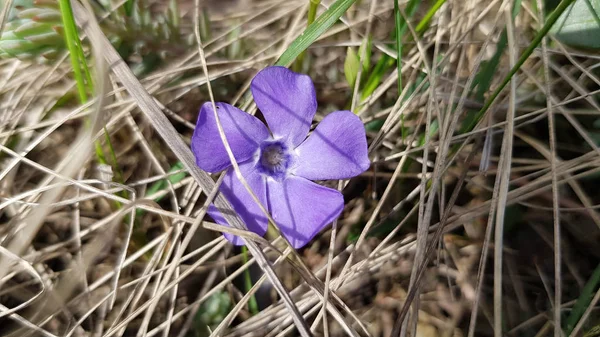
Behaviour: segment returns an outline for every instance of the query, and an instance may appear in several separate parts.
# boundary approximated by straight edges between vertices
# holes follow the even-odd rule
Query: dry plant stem
[[[498,175],[494,187],[494,192],[492,196],[491,211],[489,214],[484,243],[482,250],[482,257],[480,260],[478,276],[477,278],[478,282],[476,289],[475,299],[472,307],[471,318],[468,334],[469,337],[473,337],[475,329],[476,319],[478,310],[478,306],[481,294],[481,288],[483,280],[483,275],[487,258],[487,251],[491,237],[492,221],[492,216],[496,208],[495,200],[497,199],[498,182],[500,175]],[[472,71],[466,84],[465,83],[465,88],[470,88],[481,63],[483,52],[491,40],[490,36],[484,43],[475,63],[476,67]],[[468,90],[463,90],[456,109],[457,111],[461,110],[465,103]],[[475,133],[473,132],[468,135],[464,145],[472,138]],[[456,117],[452,121],[453,126],[449,127],[453,130],[455,129]],[[482,17],[481,14],[474,22],[478,22]],[[507,7],[507,3],[505,0],[502,5],[503,7]],[[500,12],[495,21],[497,22],[500,14]],[[451,136],[452,132],[447,133]],[[449,220],[452,222],[453,218]]]
[[[468,169],[471,165],[475,157],[476,152],[480,145],[481,141],[481,137],[478,137],[471,151],[465,160],[464,168],[459,178],[456,186],[448,202],[442,217],[434,233],[425,250],[424,259],[421,264],[417,269],[417,273],[415,276],[415,282],[419,283],[423,275],[427,265],[432,257],[441,236],[444,232],[445,226],[448,222],[453,207],[457,199],[468,172]],[[414,288],[408,293],[398,318],[394,326],[394,330],[400,330],[402,325],[401,325],[408,312],[410,305],[417,293],[416,288]],[[416,207],[412,209],[417,209]]]
[[[230,312],[213,331],[209,337],[216,337],[221,336],[224,329],[230,325],[232,320],[236,317],[239,312],[246,304],[250,298],[259,288],[266,279],[266,275],[262,275],[260,279],[256,282],[238,302],[234,308]],[[280,254],[274,263],[275,266],[286,260],[291,252],[291,248],[289,246],[284,253]]]
[[[165,286],[163,292],[156,296],[162,296],[169,290],[176,285],[183,279],[193,272],[196,267],[206,262],[207,259],[216,254],[225,246],[226,242],[223,240],[216,246],[212,248],[209,252],[196,262],[188,269],[170,283]],[[123,321],[116,325],[113,329],[108,331],[104,336],[107,337],[113,336],[117,331],[121,329],[131,322],[133,319],[141,314],[151,306],[154,302],[147,301],[135,309],[133,313],[130,315]]]
[[[30,142],[31,143],[20,152],[25,155],[38,145],[65,122],[79,113],[93,106],[96,102],[93,100],[72,111],[71,113],[67,114],[62,118],[56,121],[54,125],[43,132],[34,140]],[[11,171],[12,169],[20,163],[20,160],[15,158],[14,160],[8,163],[4,169],[0,173],[0,181],[4,179]],[[40,184],[40,186],[44,186],[46,184]],[[7,137],[12,134],[6,134]]]
[[[584,191],[578,182],[569,179],[569,184],[584,206],[584,209],[598,227],[600,227],[600,217],[597,211],[595,211],[593,203]],[[570,116],[570,112],[565,109],[562,104],[553,104],[552,107],[558,109],[561,114],[565,115],[570,122],[574,122],[573,126],[575,126],[580,135],[584,138],[589,137],[585,132],[579,128],[577,121]],[[530,137],[524,136],[523,139],[529,143],[545,157],[547,158],[548,162],[552,162],[552,153]],[[541,91],[546,91],[546,86],[538,82],[527,70],[523,69],[523,72],[527,74],[532,81],[539,87]],[[557,99],[551,95],[549,95],[550,101],[557,101]],[[597,147],[593,145],[594,152],[598,153]],[[557,162],[561,162],[559,158],[556,158]]]
[[[416,291],[414,298],[411,325],[407,327],[408,320],[402,319],[398,319],[391,334],[404,337],[410,329],[411,335],[415,335],[419,309],[419,298],[420,284],[416,282],[417,269],[425,259],[425,252],[432,208],[436,193],[439,176],[441,174],[439,165],[444,155],[442,151],[436,162],[437,170],[434,170],[431,187],[429,191],[429,198],[427,204],[425,202],[425,193],[428,181],[425,177],[427,172],[427,165],[422,165],[422,173],[417,233],[417,248],[415,253],[413,266],[409,283],[409,292]],[[435,91],[429,91],[429,97],[426,113],[425,146],[423,156],[423,164],[428,161],[431,134],[430,129],[432,118],[432,111],[434,108],[439,117],[439,106],[437,106],[435,96]],[[436,73],[432,72],[432,68],[427,61],[427,57],[419,38],[403,10],[399,10],[416,43],[417,48],[422,58],[427,74],[429,82],[432,88],[436,88]],[[398,324],[402,327],[398,330]]]
[[[337,229],[338,220],[336,218],[332,225],[332,229],[328,254],[327,266],[326,271],[325,286],[323,300],[323,305],[321,311],[323,314],[323,328],[325,337],[329,337],[329,326],[326,314],[326,306],[328,302],[329,292],[330,292],[331,268],[333,259]],[[338,185],[338,190],[341,191],[343,187],[343,182],[339,180]]]
[[[362,231],[358,239],[356,244],[344,266],[337,281],[333,286],[335,290],[340,287],[344,281],[344,277],[347,273],[352,264],[353,255],[358,250],[355,248],[362,244],[365,239],[367,234],[373,226],[385,202],[392,191],[394,184],[398,181],[398,177],[408,157],[405,153],[401,158],[390,179],[390,184],[388,184],[374,210]],[[404,219],[383,241],[372,253],[377,254],[378,250],[382,248],[402,226]],[[399,210],[404,203],[412,199],[413,192],[407,197],[395,206],[390,214],[380,220],[380,223],[384,221],[389,217],[397,210]],[[412,145],[417,137],[417,133],[413,133],[408,142],[407,152],[410,151]],[[353,266],[356,270],[360,270],[364,264],[368,262],[369,258]],[[392,111],[399,105],[407,91],[404,91],[401,96],[397,99]],[[384,123],[391,125],[394,114],[390,114]],[[425,82],[423,81],[414,92],[407,100],[410,101],[419,89]],[[416,124],[421,124],[425,115],[421,114]],[[405,109],[407,105],[403,105],[400,109],[396,119],[401,115],[401,111]],[[420,185],[413,191],[418,193],[421,187]],[[369,151],[373,151],[375,145],[372,143]],[[350,273],[350,277],[354,274]],[[407,216],[405,220],[409,218]]]
[[[332,284],[334,290],[340,287],[344,282],[344,277],[349,271],[352,265],[352,260],[355,253],[360,245],[365,239],[367,234],[375,222],[385,202],[392,191],[395,184],[398,180],[397,177],[400,173],[408,157],[409,156],[403,156],[395,169],[389,184],[388,184],[374,210],[362,231],[350,255],[343,268],[337,281]],[[417,137],[417,133],[413,133],[409,142],[408,149]]]
[[[201,302],[195,301],[195,304],[190,305],[191,309],[189,310],[191,314],[185,320],[185,322],[177,337],[184,337],[188,334],[189,330],[194,322],[195,315],[200,307]],[[220,270],[217,268],[213,268],[210,272],[203,286],[196,299],[202,298],[209,290],[212,286],[215,281]],[[224,254],[220,255],[219,259],[224,259]]]
[[[426,118],[425,137],[423,157],[423,164],[421,167],[421,174],[419,208],[418,218],[416,250],[412,267],[408,291],[414,293],[412,305],[412,312],[410,324],[407,327],[408,322],[406,319],[400,332],[400,336],[404,337],[408,331],[413,337],[416,333],[420,303],[420,281],[419,283],[416,275],[420,273],[419,268],[423,270],[427,267],[423,262],[427,259],[426,255],[427,242],[433,204],[437,191],[436,181],[441,178],[440,167],[438,163],[443,163],[443,159],[440,160],[441,156],[437,158],[436,166],[438,170],[434,170],[431,187],[429,191],[427,203],[425,201],[428,181],[427,176],[428,169],[426,164],[428,161],[431,144],[431,135],[432,111],[434,109],[439,121],[441,121],[438,103],[435,90],[431,90],[428,99],[426,110]],[[416,44],[419,52],[422,56],[428,76],[429,82],[432,88],[437,88],[437,67],[431,67],[427,61],[426,53],[412,25],[407,18],[403,10],[399,11],[406,23]],[[437,42],[435,45],[433,60],[437,60],[439,45]],[[440,175],[436,177],[436,172]]]
[[[167,283],[175,272],[175,279],[180,279],[177,275],[177,269],[183,254],[200,226],[201,220],[204,216],[205,213],[218,191],[217,187],[222,181],[225,175],[221,175],[215,186],[211,192],[207,194],[207,200],[194,221],[182,243],[178,248],[173,259],[174,262],[169,265],[162,283],[157,281],[155,284],[156,287],[160,287],[155,290],[155,294],[157,293],[164,294],[168,285]],[[145,322],[143,328],[138,330],[139,331],[145,330],[150,318],[149,313],[153,312],[161,296],[155,296],[150,305],[150,309],[146,311]],[[180,230],[175,230],[175,239],[176,241],[180,234]],[[207,259],[213,254],[208,254],[199,260]],[[169,259],[168,255],[164,260],[165,264]],[[170,325],[166,325],[167,329]],[[173,251],[169,251],[170,254]]]
[[[120,321],[122,316],[127,308],[129,308],[128,315],[130,315],[143,295],[145,290],[151,279],[152,278],[146,276],[150,275],[151,271],[157,266],[164,250],[168,244],[172,229],[169,229],[164,237],[153,253],[151,258],[142,274],[142,281],[135,285],[135,287],[131,293],[126,299],[124,304],[118,314],[113,320],[113,323],[108,330],[112,330],[115,324]],[[118,330],[117,335],[123,335],[125,331],[125,326],[119,332]]]
[[[440,149],[438,155],[438,159],[436,162],[436,166],[434,169],[434,175],[432,179],[432,183],[431,190],[433,191],[437,190],[437,186],[441,172],[444,167],[444,159],[446,156],[451,142],[449,141],[452,134],[456,127],[458,120],[458,114],[455,113],[446,133],[448,136],[448,141],[440,142]],[[471,87],[473,81],[483,56],[483,51],[491,39],[489,37],[484,43],[482,51],[478,55],[475,68],[471,73],[464,87],[467,88]],[[396,321],[392,335],[399,335],[401,331],[402,321],[407,309],[403,308],[403,310]],[[461,110],[465,103],[468,90],[463,90],[455,111],[461,111]],[[469,136],[464,144],[470,140],[473,134],[469,135]],[[430,195],[428,202],[435,199]],[[411,33],[415,35],[413,30],[411,29]],[[448,54],[444,60],[449,58]],[[431,204],[427,209],[431,209]],[[431,212],[425,212],[426,215]],[[409,24],[408,28],[411,28]],[[410,304],[410,301],[406,302]]]
[[[512,78],[510,82],[510,105],[507,116],[507,126],[504,133],[499,166],[499,173],[500,177],[498,195],[498,204],[495,218],[494,253],[494,333],[495,337],[502,337],[502,266],[504,219],[510,180],[510,173],[512,156],[514,125],[514,117],[516,86],[516,79]],[[515,64],[515,52],[513,24],[509,6],[505,6],[504,11],[505,16],[508,41],[509,55],[509,62],[511,69]]]
[[[9,317],[21,310],[25,308],[35,301],[40,298],[47,289],[48,288],[42,278],[32,265],[28,263],[23,259],[13,254],[4,247],[0,246],[0,253],[8,256],[16,261],[16,268],[9,274],[10,278],[20,271],[24,271],[37,281],[35,283],[42,285],[42,289],[31,297],[29,300],[12,308],[4,308],[0,313],[0,318]],[[8,290],[5,290],[4,293],[9,294]]]
[[[542,53],[542,57],[546,97],[546,106],[548,113],[548,119],[551,172],[552,176],[552,199],[553,217],[554,239],[554,281],[555,285],[554,294],[554,305],[553,309],[554,315],[554,337],[561,337],[562,333],[561,312],[562,295],[561,282],[562,263],[560,239],[560,219],[558,186],[556,168],[556,146],[555,133],[554,114],[552,109],[551,94],[552,93],[550,81],[549,62],[547,50],[547,38],[544,38],[541,43]],[[538,0],[537,4],[541,18],[539,18],[540,23],[544,22],[543,17],[543,12],[544,5],[542,1]]]

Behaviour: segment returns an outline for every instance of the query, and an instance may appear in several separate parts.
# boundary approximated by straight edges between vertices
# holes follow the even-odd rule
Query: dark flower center
[[[266,142],[261,145],[260,156],[259,160],[257,164],[260,171],[263,173],[275,178],[279,178],[285,175],[291,161],[291,156],[286,145],[278,141],[269,141],[271,142]]]

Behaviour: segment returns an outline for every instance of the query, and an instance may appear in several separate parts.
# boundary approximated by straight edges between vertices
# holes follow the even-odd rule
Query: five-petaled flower
[[[216,103],[219,118],[228,142],[242,174],[255,195],[269,212],[283,234],[296,249],[304,246],[322,229],[340,215],[344,205],[343,195],[336,190],[316,184],[310,180],[347,179],[366,171],[370,164],[367,152],[367,143],[364,127],[360,119],[350,111],[338,111],[328,114],[318,125],[310,136],[306,138],[317,108],[315,89],[309,76],[295,73],[283,67],[268,67],[259,72],[251,82],[251,90],[257,106],[265,117],[269,129],[257,118],[225,103]],[[263,235],[267,231],[268,219],[236,176],[220,136],[211,102],[207,102],[201,107],[191,145],[198,166],[208,172],[216,172],[228,169],[220,190],[251,232]],[[207,212],[221,225],[229,225],[218,209],[212,205]],[[226,238],[237,245],[245,244],[242,238],[226,233]]]

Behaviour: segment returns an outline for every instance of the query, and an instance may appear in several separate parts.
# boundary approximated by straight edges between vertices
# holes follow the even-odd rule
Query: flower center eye
[[[272,166],[277,166],[281,164],[285,159],[285,155],[282,148],[276,145],[269,145],[264,149],[262,154],[261,159],[263,165]]]
[[[259,161],[257,164],[260,171],[274,178],[279,178],[285,175],[291,160],[291,155],[289,154],[287,146],[280,142],[267,142],[261,146],[260,157]]]

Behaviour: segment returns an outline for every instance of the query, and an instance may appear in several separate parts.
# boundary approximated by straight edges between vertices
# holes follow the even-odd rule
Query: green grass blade
[[[397,1],[395,1],[394,8],[394,14],[399,16],[400,23],[398,29],[397,27],[396,36],[400,35],[400,39],[402,39],[402,37],[406,31],[408,27],[407,22],[403,21],[399,11],[399,7],[395,6],[397,5]],[[412,17],[416,11],[421,2],[420,0],[410,0],[407,5],[405,11],[406,14],[408,18],[412,18]]]
[[[318,7],[321,1],[319,0],[309,0],[310,2],[308,12],[307,23],[308,25],[312,24],[315,20]]]
[[[174,184],[179,182],[184,179],[187,175],[187,173],[182,171],[183,172],[173,173],[184,169],[182,162],[178,162],[172,166],[167,173],[167,178],[156,182],[151,185],[148,189],[145,194],[148,196],[152,195],[164,189],[168,188],[169,183]],[[136,212],[137,216],[140,216],[144,214],[144,210],[138,209]],[[164,198],[164,196],[160,196],[156,198],[153,201],[158,202]]]
[[[402,27],[401,17],[398,4],[398,0],[394,0],[394,13],[396,33],[396,37],[397,67],[398,76],[397,80],[398,88],[398,96],[400,96],[402,91],[402,76],[401,72],[402,64],[402,35],[401,31]]]
[[[69,0],[59,0],[60,9],[65,35],[65,40],[68,48],[73,69],[80,101],[81,103],[85,103],[88,99],[86,90],[85,81],[82,74],[81,69],[78,47],[80,44],[74,19],[71,7]]]
[[[292,63],[297,56],[306,49],[320,36],[337,21],[356,0],[337,0],[302,33],[299,37],[295,39],[278,60],[275,65],[283,66],[287,66]]]
[[[317,12],[318,6],[319,6],[321,1],[319,0],[309,0],[309,6],[307,16],[307,27],[311,25],[315,20]],[[294,63],[295,71],[300,72],[301,72],[304,64],[304,62],[306,51],[302,51]]]
[[[490,107],[508,83],[533,52],[543,39],[560,16],[575,0],[562,0],[555,10],[551,13],[546,22],[542,28],[535,37],[534,39],[520,57],[515,65],[492,94],[480,111],[479,110],[472,120],[465,124],[461,130],[461,134],[472,131],[479,121]]]
[[[394,64],[396,60],[384,53],[376,64],[374,68],[366,82],[363,88],[361,96],[361,101],[367,98],[373,93],[380,83],[384,75]]]
[[[485,94],[489,89],[500,62],[501,57],[507,46],[507,32],[505,27],[498,42],[496,51],[492,58],[483,66],[476,76],[473,84],[473,88],[477,87],[475,98],[483,103]],[[520,11],[521,4],[521,0],[517,0],[513,5],[512,14],[513,21]]]
[[[416,29],[415,27],[415,32],[420,35],[421,34],[425,31],[429,24],[429,23],[433,17],[441,7],[446,1],[447,0],[437,0],[435,4],[431,7],[421,21],[418,23]]]
[[[371,95],[378,86],[383,76],[393,65],[393,59],[386,54],[383,54],[364,84],[361,96],[361,101]],[[399,96],[401,93],[402,84],[400,74],[402,65],[401,61],[402,47],[402,38],[408,26],[400,14],[398,2],[395,0],[394,4],[395,28],[391,37],[396,41],[396,46],[392,45],[388,47],[397,49],[397,56],[398,80]],[[408,17],[412,17],[416,11],[421,0],[410,0],[406,7],[406,12]]]
[[[564,322],[564,328],[566,336],[570,336],[572,331],[583,315],[590,303],[595,294],[600,286],[600,263],[594,271],[582,290],[581,293],[567,318]]]
[[[248,299],[248,305],[249,311],[252,315],[256,315],[259,311],[258,304],[254,294]],[[246,292],[250,291],[253,286],[249,268],[244,270],[244,284]],[[245,265],[249,261],[248,250],[246,246],[242,246],[242,261]]]

